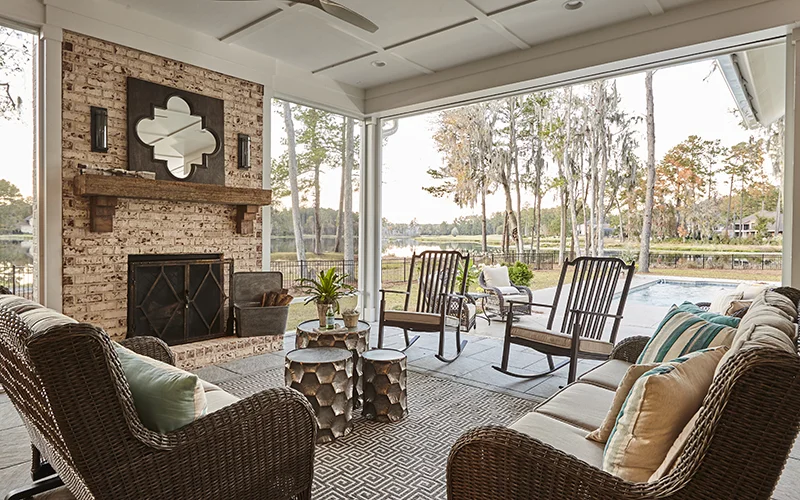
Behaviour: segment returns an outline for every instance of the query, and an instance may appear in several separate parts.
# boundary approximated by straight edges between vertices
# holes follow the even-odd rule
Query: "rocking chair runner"
[[[407,350],[420,336],[409,339],[408,332],[439,332],[439,346],[436,358],[444,362],[452,362],[460,355],[468,341],[461,341],[461,320],[465,304],[466,280],[462,281],[456,294],[455,291],[459,265],[463,263],[465,270],[469,265],[469,254],[464,255],[456,251],[426,251],[412,257],[407,289],[403,291],[381,289],[380,316],[379,320],[378,347],[383,348],[384,326],[403,328]],[[455,317],[456,356],[452,358],[444,358],[445,330],[449,316]],[[386,293],[404,294],[405,298],[404,310],[386,310]],[[415,302],[412,302],[413,286],[416,268],[419,269]]]
[[[538,378],[549,374],[569,364],[569,384],[575,380],[577,372],[577,359],[607,360],[615,343],[635,268],[634,262],[626,265],[621,259],[610,257],[579,257],[572,261],[566,260],[563,266],[553,304],[527,303],[532,306],[545,307],[551,310],[546,329],[528,324],[513,324],[513,307],[510,308],[506,329],[501,366],[493,366],[497,370],[508,375],[523,378]],[[550,370],[534,374],[522,374],[508,371],[510,344],[522,345],[546,354]],[[552,330],[567,274],[570,268],[574,270],[560,330]],[[624,271],[626,274],[616,313],[609,313],[620,276]],[[613,319],[609,342],[602,339],[607,319]],[[552,356],[566,356],[568,360],[556,365]]]

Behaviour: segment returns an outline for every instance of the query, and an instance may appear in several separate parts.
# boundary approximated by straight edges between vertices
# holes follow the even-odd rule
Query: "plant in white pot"
[[[332,305],[335,312],[339,312],[339,300],[344,297],[349,296],[355,293],[357,289],[344,282],[349,275],[336,273],[336,267],[332,267],[326,271],[320,271],[316,278],[301,278],[299,282],[302,292],[307,295],[306,304],[315,302],[317,306],[318,317],[321,325],[325,325],[326,319],[326,313]]]

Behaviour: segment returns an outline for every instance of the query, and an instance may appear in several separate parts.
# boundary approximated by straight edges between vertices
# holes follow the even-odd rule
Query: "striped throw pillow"
[[[674,306],[666,315],[645,347],[636,363],[643,364],[658,362],[674,359],[687,354],[707,348],[723,346],[730,347],[736,332],[735,328],[721,324],[709,322],[698,316]]]
[[[644,374],[635,382],[618,415],[613,429],[604,449],[603,458],[603,470],[631,482],[647,482],[664,461],[671,447],[693,416],[700,408],[713,380],[715,369],[728,348],[722,347],[698,351],[662,364]]]

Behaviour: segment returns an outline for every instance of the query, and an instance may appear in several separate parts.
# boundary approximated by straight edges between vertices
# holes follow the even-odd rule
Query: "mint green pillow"
[[[114,347],[128,383],[137,413],[144,426],[153,431],[167,433],[189,424],[207,413],[207,403],[204,389],[200,380],[196,375],[159,361],[136,353],[114,342]]]
[[[687,301],[676,308],[682,311],[688,312],[696,315],[702,319],[711,323],[718,324],[734,328],[738,328],[741,319],[733,317],[710,312],[704,310],[692,303]]]

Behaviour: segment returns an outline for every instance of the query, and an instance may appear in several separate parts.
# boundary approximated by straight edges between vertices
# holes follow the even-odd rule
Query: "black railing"
[[[724,253],[716,254],[688,253],[650,253],[650,269],[719,269],[742,270],[782,270],[782,255],[774,253]]]
[[[11,264],[0,264],[0,286],[4,286],[14,294],[24,297],[31,300],[35,300],[34,295],[34,270],[32,265],[22,266],[18,266]]]
[[[272,261],[269,268],[273,271],[279,271],[283,273],[284,286],[296,293],[300,285],[300,278],[313,278],[317,276],[320,271],[324,271],[332,267],[336,268],[337,273],[347,275],[346,282],[352,285],[357,285],[357,261],[333,260],[306,260],[304,261]]]

